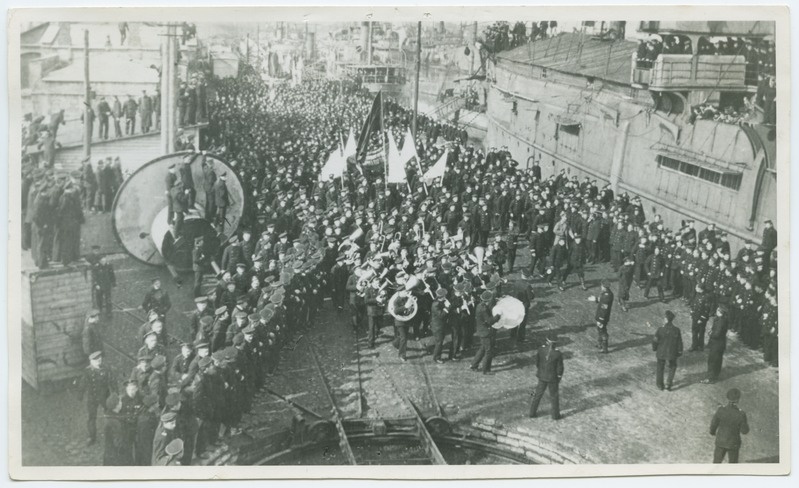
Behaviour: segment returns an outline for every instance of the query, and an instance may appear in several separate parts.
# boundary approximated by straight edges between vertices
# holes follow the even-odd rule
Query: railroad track
[[[385,367],[378,357],[375,364],[379,365],[377,369],[381,372],[397,394],[402,398],[404,402],[410,406],[414,414],[413,418],[416,424],[418,437],[421,445],[432,463],[429,464],[443,465],[447,464],[436,443],[425,421],[422,417],[419,409],[397,385],[390,370]],[[428,381],[429,393],[430,391],[431,398],[435,398]]]
[[[385,393],[394,397],[392,404],[396,405],[395,412],[404,412],[401,416],[394,418],[363,418],[364,395],[363,390],[363,368],[361,362],[361,351],[356,337],[356,352],[357,356],[354,382],[356,391],[349,393],[347,389],[333,388],[321,365],[318,353],[313,345],[308,345],[317,373],[332,405],[332,410],[339,437],[339,444],[349,463],[353,465],[420,464],[447,464],[416,406],[402,391],[378,358],[374,358],[371,382],[381,382],[384,387],[380,393]],[[405,442],[398,443],[379,443],[381,439],[400,439]],[[365,448],[360,441],[370,439],[375,442],[367,442]],[[357,403],[358,409],[352,409],[353,398]]]
[[[318,356],[312,345],[309,344],[308,347],[318,374],[321,379],[327,395],[331,403],[334,420],[339,437],[339,445],[342,451],[351,465],[357,465],[358,463],[344,427],[342,415],[331,388],[324,374],[319,361]]]
[[[341,378],[331,381],[322,366],[317,349],[309,341],[305,341],[315,369],[331,407],[332,419],[338,433],[340,450],[351,465],[420,464],[446,464],[418,408],[402,391],[383,363],[376,357],[371,362],[372,381],[382,383],[378,395],[391,397],[385,401],[394,408],[381,409],[382,418],[364,418],[365,405],[364,376],[369,370],[369,366],[362,363],[363,352],[356,335],[355,343],[356,360],[349,375],[345,375],[344,384],[339,385]],[[147,320],[139,310],[117,302],[112,302],[113,310],[126,321],[137,328]],[[264,386],[264,392],[302,411],[314,421],[324,420],[323,416]],[[135,358],[118,345],[107,342],[108,347],[134,364]],[[168,343],[179,344],[181,339],[167,332]],[[431,399],[436,398],[428,379],[426,382]],[[123,325],[119,332],[131,329]]]

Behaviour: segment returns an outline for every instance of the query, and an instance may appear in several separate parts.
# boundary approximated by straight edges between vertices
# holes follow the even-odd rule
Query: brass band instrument
[[[390,315],[400,322],[406,322],[412,319],[418,313],[418,305],[416,297],[409,293],[408,291],[400,290],[389,299],[387,309]],[[397,303],[400,298],[405,299],[405,307],[409,311],[403,315],[402,315],[397,312]]]
[[[364,271],[363,271],[358,280],[356,286],[358,293],[362,295],[367,287],[369,283],[375,275],[375,273],[373,269],[370,268]]]

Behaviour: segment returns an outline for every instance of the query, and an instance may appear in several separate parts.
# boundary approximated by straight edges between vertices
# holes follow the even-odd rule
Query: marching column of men
[[[776,361],[776,230],[767,222],[762,245],[747,244],[733,261],[725,234],[710,226],[698,234],[689,221],[677,233],[666,229],[658,215],[647,221],[640,199],[613,193],[608,184],[600,190],[595,181],[567,177],[565,170],[542,180],[537,159],[531,171],[521,170],[505,148],[482,151],[451,137],[447,174],[426,187],[412,170],[408,186],[387,186],[380,177],[358,176],[355,170],[347,180],[319,181],[320,166],[339,143],[342,128],[359,126],[371,101],[362,91],[334,90],[327,81],[269,88],[259,79],[247,78],[219,80],[216,99],[210,106],[209,139],[220,157],[232,162],[247,195],[253,195],[254,204],[243,210],[241,233],[230,237],[220,251],[221,277],[212,291],[198,297],[197,311],[191,318],[191,337],[186,339],[177,358],[166,358],[164,321],[171,304],[157,282],[142,303],[149,319],[141,333],[145,340],[137,358],[139,364],[122,396],[122,408],[112,414],[144,410],[144,397],[153,397],[164,414],[175,413],[174,422],[160,418],[150,463],[165,459],[170,439],[182,439],[184,465],[218,441],[220,435],[237,434],[242,416],[249,410],[252,396],[277,366],[281,344],[312,323],[324,297],[330,297],[343,314],[346,298],[353,327],[366,333],[369,347],[376,346],[385,314],[393,318],[395,347],[400,361],[408,360],[408,340],[433,332],[433,357],[439,362],[447,334],[451,336],[450,359],[456,360],[478,340],[480,344],[470,368],[490,375],[498,320],[493,309],[498,297],[516,293],[529,309],[529,283],[539,275],[565,292],[571,272],[585,289],[584,264],[609,262],[622,279],[616,295],[603,280],[595,314],[598,350],[608,354],[610,317],[615,300],[627,312],[631,285],[658,289],[658,298],[682,296],[697,312],[697,328],[701,328],[721,304],[731,310],[729,327],[753,348],[763,343],[767,360]],[[225,221],[227,200],[224,174],[204,191],[214,195],[214,207],[195,208],[194,176],[207,171],[205,154],[194,153],[170,171],[166,187],[174,233],[180,235],[183,216],[194,209],[219,226]],[[539,352],[540,392],[551,391],[554,417],[559,417],[556,386],[563,372],[552,354]],[[531,264],[523,273],[522,292],[507,291],[514,286],[504,275],[514,266],[519,236],[527,236]],[[445,154],[430,132],[415,142],[424,168]],[[408,126],[408,111],[398,105],[389,104],[389,128],[400,136]],[[676,347],[653,345],[669,368]],[[194,264],[202,271],[209,263],[198,251]],[[125,438],[124,446],[135,445],[135,436]],[[707,299],[694,296],[695,290],[711,295]],[[523,329],[517,330],[516,340],[524,340]],[[117,431],[127,434],[125,420]]]

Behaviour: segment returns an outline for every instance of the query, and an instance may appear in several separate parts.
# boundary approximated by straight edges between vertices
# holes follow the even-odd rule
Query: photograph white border
[[[787,474],[791,466],[790,435],[780,435],[780,462],[771,464],[637,464],[591,465],[469,466],[388,466],[370,467],[286,466],[139,467],[135,469],[112,467],[45,467],[21,466],[21,417],[19,397],[21,389],[21,347],[19,293],[21,231],[19,173],[21,104],[19,55],[20,27],[23,22],[42,20],[118,22],[122,14],[128,23],[156,19],[195,22],[277,21],[317,22],[368,20],[416,21],[472,21],[481,19],[534,18],[613,20],[623,19],[690,20],[772,20],[776,23],[777,55],[777,85],[779,105],[777,128],[777,202],[788,202],[790,198],[790,41],[790,12],[786,6],[597,6],[568,6],[494,7],[469,5],[438,7],[206,7],[177,7],[26,9],[10,10],[7,17],[9,114],[8,191],[9,204],[8,233],[8,400],[8,465],[11,478],[20,480],[201,479],[463,479],[622,476],[674,474],[724,474],[769,475]],[[777,205],[779,272],[780,373],[779,378],[780,430],[790,434],[790,317],[789,276],[790,264],[789,241],[790,218],[788,205]]]

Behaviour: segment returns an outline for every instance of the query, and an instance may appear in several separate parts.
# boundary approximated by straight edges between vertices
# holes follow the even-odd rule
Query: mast
[[[474,75],[474,69],[476,52],[476,45],[478,33],[478,23],[476,20],[473,25],[474,30],[473,35],[471,50],[471,67],[470,71],[471,75]]]
[[[84,32],[84,98],[84,120],[83,149],[83,153],[85,160],[91,157],[91,151],[92,124],[90,118],[91,114],[91,94],[89,70],[89,32],[87,28]]]
[[[373,33],[372,28],[372,20],[368,21],[367,42],[367,65],[372,65],[372,58],[373,42],[372,37]]]
[[[177,99],[179,89],[177,75],[177,32],[176,25],[169,23],[167,27],[167,32],[164,38],[162,46],[161,85],[161,150],[163,154],[168,154],[174,151],[177,134]]]
[[[412,123],[412,132],[415,140],[417,136],[417,124],[418,110],[419,88],[420,76],[421,54],[421,30],[422,24],[419,20],[417,28],[417,41],[416,64],[416,69],[414,89],[414,103]]]

